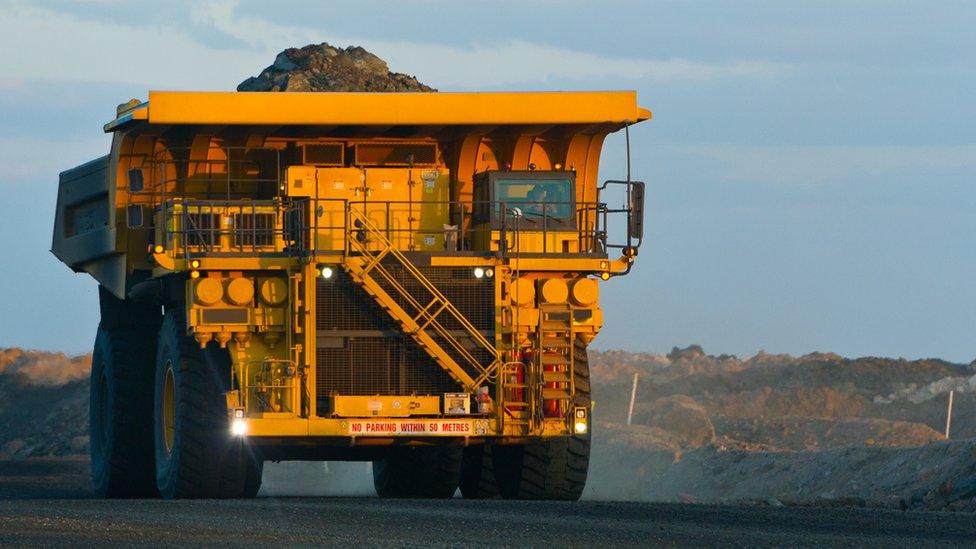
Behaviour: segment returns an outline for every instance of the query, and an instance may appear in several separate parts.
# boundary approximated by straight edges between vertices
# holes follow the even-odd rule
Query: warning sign
[[[473,422],[469,420],[351,420],[349,424],[349,434],[353,436],[469,436],[476,434],[473,426]]]

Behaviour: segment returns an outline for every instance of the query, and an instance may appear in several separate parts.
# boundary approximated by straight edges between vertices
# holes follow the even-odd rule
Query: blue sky
[[[696,342],[715,353],[832,351],[851,356],[939,357],[967,362],[976,357],[976,103],[976,32],[976,5],[965,2],[458,2],[429,0],[412,2],[0,2],[0,166],[2,254],[0,265],[0,344],[80,352],[89,349],[98,317],[93,281],[72,273],[48,254],[58,171],[107,152],[109,140],[100,130],[118,104],[152,89],[229,89],[268,65],[282,48],[324,41],[340,46],[362,45],[387,60],[393,70],[409,73],[442,90],[499,89],[634,89],[656,118],[633,129],[634,175],[649,182],[648,239],[633,273],[603,286],[606,326],[595,346],[657,352]],[[622,176],[622,139],[615,137],[604,148],[603,176]]]

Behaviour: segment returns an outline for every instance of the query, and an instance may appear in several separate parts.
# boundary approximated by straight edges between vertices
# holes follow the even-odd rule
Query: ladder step
[[[543,381],[547,383],[556,382],[563,382],[568,383],[572,380],[570,380],[569,372],[551,371],[543,371],[542,374]]]
[[[542,398],[549,400],[567,400],[571,398],[570,394],[567,390],[561,389],[542,389]]]
[[[568,365],[570,361],[569,357],[562,355],[549,355],[543,354],[541,357],[541,365]]]

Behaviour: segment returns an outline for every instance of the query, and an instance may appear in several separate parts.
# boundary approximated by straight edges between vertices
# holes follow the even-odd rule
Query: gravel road
[[[923,546],[971,545],[976,539],[976,517],[970,514],[906,512],[877,510],[728,506],[583,501],[574,503],[452,500],[448,501],[396,500],[345,497],[315,498],[264,497],[253,500],[207,501],[91,500],[87,486],[87,462],[79,459],[0,462],[0,545],[164,545],[278,545],[346,544],[376,546],[638,546],[658,545],[681,546]]]

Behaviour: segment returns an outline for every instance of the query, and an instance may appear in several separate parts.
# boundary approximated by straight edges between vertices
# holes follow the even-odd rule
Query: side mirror
[[[644,204],[644,196],[645,184],[642,182],[632,182],[629,191],[629,202],[628,207],[629,211],[628,222],[628,234],[631,239],[642,240],[643,236]]]
[[[130,193],[139,192],[143,190],[144,184],[143,171],[139,168],[133,168],[128,171],[128,189]]]
[[[140,204],[129,204],[126,209],[126,223],[128,228],[141,228],[144,224],[144,207]]]

